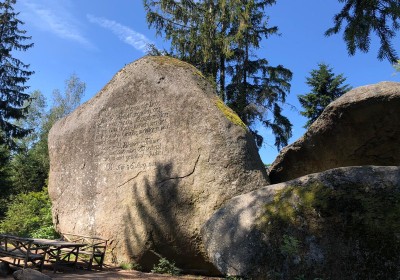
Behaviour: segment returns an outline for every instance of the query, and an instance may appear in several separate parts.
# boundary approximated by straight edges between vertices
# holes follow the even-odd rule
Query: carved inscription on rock
[[[159,134],[169,128],[169,113],[161,106],[160,102],[153,101],[151,102],[145,102],[114,108],[110,108],[102,111],[96,124],[95,145],[95,152],[98,163],[102,171],[118,171],[141,170],[152,168],[155,164],[157,158],[166,152]]]

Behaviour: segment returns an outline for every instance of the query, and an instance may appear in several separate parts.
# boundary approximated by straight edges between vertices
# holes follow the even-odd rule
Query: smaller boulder
[[[340,167],[368,165],[385,166],[395,166],[400,165],[400,83],[392,82],[382,82],[377,84],[355,88],[342,96],[327,106],[319,118],[315,121],[301,138],[292,144],[284,148],[270,167],[269,177],[272,184],[284,182],[306,175]]]
[[[366,166],[339,168],[305,176],[285,183],[272,185],[232,198],[208,220],[202,229],[202,239],[210,260],[222,274],[257,279],[297,279],[301,274],[306,279],[400,279],[400,223],[400,166],[387,167]]]
[[[25,269],[23,269],[15,271],[13,274],[14,279],[19,280],[49,280],[53,279],[51,277],[40,272],[29,268]]]

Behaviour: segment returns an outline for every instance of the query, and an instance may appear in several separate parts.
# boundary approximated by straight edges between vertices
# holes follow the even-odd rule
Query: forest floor
[[[62,279],[86,280],[90,279],[93,280],[114,279],[118,280],[131,279],[160,280],[171,280],[175,279],[188,280],[220,280],[224,278],[210,277],[195,275],[186,275],[174,276],[162,274],[146,273],[138,271],[132,270],[122,270],[121,268],[111,267],[107,267],[101,271],[91,271],[80,269],[63,268],[62,271],[58,271],[54,273],[51,267],[45,267],[42,272],[50,277],[55,280]],[[9,276],[2,279],[14,279],[11,274]]]

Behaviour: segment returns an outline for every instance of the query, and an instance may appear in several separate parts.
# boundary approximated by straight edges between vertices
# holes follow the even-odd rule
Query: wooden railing
[[[62,233],[61,235],[63,240],[71,242],[88,244],[86,246],[80,249],[78,255],[78,262],[82,262],[87,265],[87,269],[91,270],[95,266],[100,269],[102,269],[104,261],[106,250],[108,240],[98,237],[79,235],[78,234]]]

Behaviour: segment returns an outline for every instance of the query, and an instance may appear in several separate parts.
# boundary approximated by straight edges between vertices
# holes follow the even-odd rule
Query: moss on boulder
[[[178,59],[168,56],[149,56],[149,59],[159,64],[164,66],[166,65],[170,65],[175,67],[179,67],[187,69],[193,71],[193,73],[200,77],[205,78],[203,74],[196,68],[192,65],[188,63]]]
[[[352,183],[340,185],[332,188],[319,181],[303,187],[289,186],[279,191],[274,197],[273,201],[265,205],[265,211],[259,221],[259,229],[268,236],[267,244],[269,252],[265,260],[269,263],[270,269],[274,274],[283,275],[289,279],[302,275],[309,279],[313,279],[317,277],[324,279],[398,279],[399,275],[400,249],[400,193],[399,188],[392,185],[371,189],[362,184],[356,185]]]
[[[246,125],[235,112],[224,103],[220,98],[216,97],[215,98],[215,103],[218,109],[224,114],[226,118],[234,124],[238,126],[243,128],[244,130],[248,131],[248,127]]]
[[[222,273],[243,276],[255,279],[400,279],[400,167],[396,166],[390,167],[360,166],[334,169],[309,175],[284,183],[267,186],[261,189],[233,198],[214,214],[203,228],[202,235],[209,257]]]

